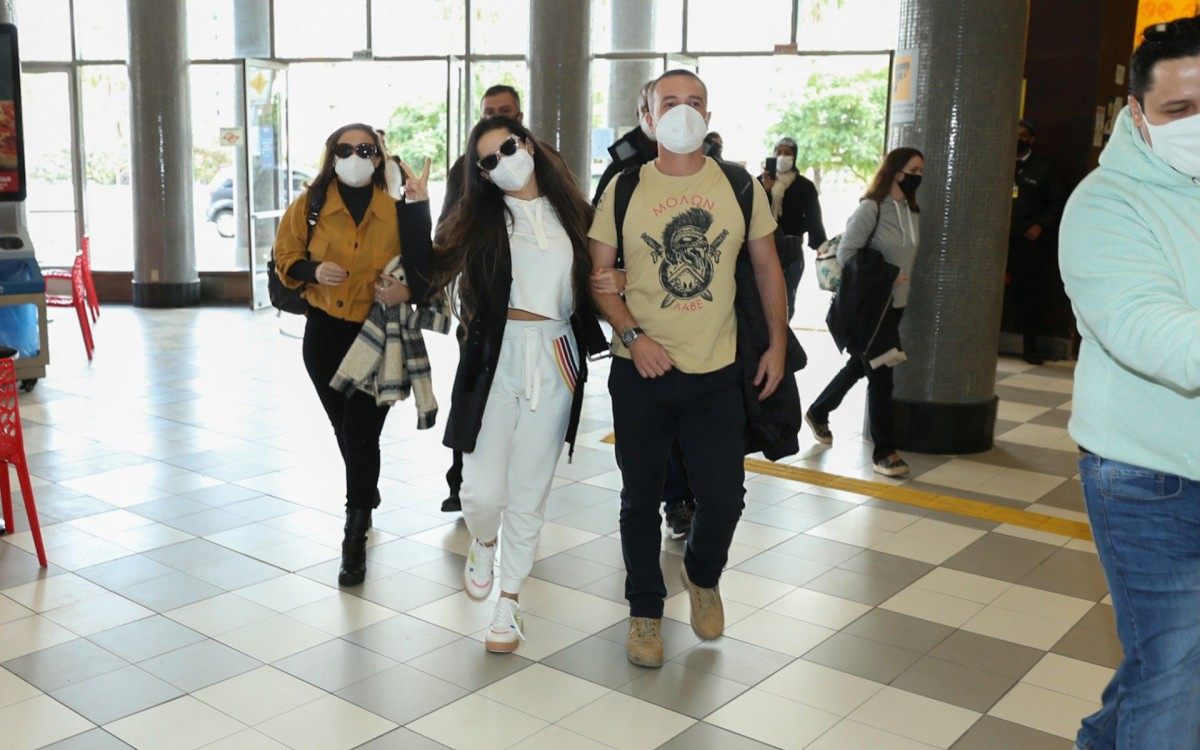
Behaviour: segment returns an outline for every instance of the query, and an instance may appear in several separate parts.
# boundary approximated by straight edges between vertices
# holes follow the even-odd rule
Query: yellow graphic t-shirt
[[[639,185],[632,195],[624,220],[624,255],[627,277],[624,297],[629,310],[645,334],[665,347],[676,368],[694,374],[711,372],[733,364],[736,355],[735,268],[744,239],[759,239],[772,233],[776,228],[763,187],[753,180],[753,205],[748,236],[742,213],[727,177],[716,162],[707,157],[703,169],[692,176],[678,177],[662,174],[653,161],[641,167]],[[619,178],[611,181],[597,208],[589,238],[616,248],[617,244],[613,197]],[[629,359],[630,354],[614,334],[613,354]]]

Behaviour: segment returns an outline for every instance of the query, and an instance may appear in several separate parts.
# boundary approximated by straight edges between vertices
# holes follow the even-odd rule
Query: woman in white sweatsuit
[[[519,122],[501,116],[483,120],[474,128],[468,144],[463,198],[438,229],[436,242],[443,278],[456,278],[459,313],[467,329],[455,382],[445,444],[464,453],[462,497],[463,515],[473,538],[464,570],[464,589],[475,599],[486,599],[492,590],[496,555],[500,551],[500,595],[485,645],[490,652],[513,652],[524,637],[519,604],[520,587],[532,568],[552,479],[564,442],[572,443],[580,412],[587,353],[605,350],[605,341],[586,292],[590,265],[586,239],[592,209],[560,156],[548,145],[537,141]]]

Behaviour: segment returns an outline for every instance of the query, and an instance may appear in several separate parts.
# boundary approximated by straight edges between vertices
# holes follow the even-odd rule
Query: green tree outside
[[[847,170],[862,182],[867,182],[877,167],[884,148],[883,135],[886,119],[888,76],[887,70],[866,72],[851,76],[812,75],[799,91],[799,97],[777,107],[781,118],[767,133],[767,146],[770,150],[780,137],[793,137],[799,146],[795,164],[802,170],[811,170],[816,186],[820,188],[822,173]]]
[[[446,102],[442,101],[435,106],[401,105],[395,109],[385,128],[389,150],[419,170],[424,158],[432,159],[430,178],[434,180],[445,180],[447,150],[445,141],[447,116]]]

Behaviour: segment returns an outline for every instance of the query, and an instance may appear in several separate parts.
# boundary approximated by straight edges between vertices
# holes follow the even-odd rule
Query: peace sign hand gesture
[[[410,202],[420,202],[429,200],[428,183],[432,161],[427,157],[422,173],[418,176],[403,160],[400,165],[405,174],[404,193],[405,199]]]

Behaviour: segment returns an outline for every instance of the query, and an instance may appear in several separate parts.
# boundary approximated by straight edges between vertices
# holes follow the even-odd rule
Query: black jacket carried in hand
[[[824,228],[818,192],[814,183],[801,174],[797,174],[796,178],[790,187],[784,192],[779,223],[779,233],[785,236],[800,238],[807,236],[807,245],[815,250],[828,239]],[[774,197],[768,191],[768,199],[773,201]],[[784,258],[785,265],[791,260]]]
[[[1032,153],[1023,161],[1016,163],[1014,191],[1010,230],[1010,239],[1022,239],[1029,228],[1037,223],[1047,233],[1057,229],[1068,196],[1058,176],[1054,164],[1048,159]]]
[[[880,252],[871,248],[865,248],[857,251],[842,268],[842,284],[832,302],[826,321],[838,349],[869,360],[893,348],[900,348],[898,321],[890,312],[893,286],[900,272],[897,266],[887,263]]]
[[[600,178],[592,203],[596,205],[610,181],[630,167],[643,165],[654,160],[658,154],[657,143],[649,138],[637,127],[628,132],[610,146],[608,150],[612,160]]]

